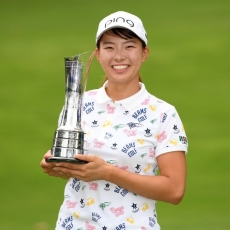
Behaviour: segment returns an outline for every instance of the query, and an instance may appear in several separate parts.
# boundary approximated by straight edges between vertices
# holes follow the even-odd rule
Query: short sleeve
[[[178,113],[177,113],[176,109],[172,106],[168,111],[163,112],[160,116],[160,123],[157,136],[156,155],[156,157],[164,153],[175,151],[183,151],[187,153],[188,146],[188,142],[184,127]]]

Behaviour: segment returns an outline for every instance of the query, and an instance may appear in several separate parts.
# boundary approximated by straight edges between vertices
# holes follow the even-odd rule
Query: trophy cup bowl
[[[71,57],[64,57],[65,63],[65,103],[60,116],[59,120],[59,124],[54,134],[53,145],[51,149],[51,153],[52,157],[47,159],[46,158],[46,162],[67,162],[81,164],[89,163],[88,162],[74,158],[75,154],[87,154],[87,145],[84,136],[85,134],[82,128],[81,123],[82,107],[83,95],[85,91],[86,87],[89,69],[93,56],[89,56],[89,52],[88,52]]]

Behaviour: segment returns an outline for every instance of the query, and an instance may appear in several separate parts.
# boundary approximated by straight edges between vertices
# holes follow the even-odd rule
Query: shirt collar
[[[121,104],[125,109],[130,110],[136,107],[146,99],[148,95],[148,92],[147,92],[144,84],[140,82],[139,81],[140,89],[136,94],[122,100],[116,101],[115,100],[114,104]],[[108,96],[105,89],[108,85],[108,81],[106,81],[101,88],[99,88],[96,98],[97,103],[101,104],[109,102],[113,101],[112,100],[112,99],[108,97]]]

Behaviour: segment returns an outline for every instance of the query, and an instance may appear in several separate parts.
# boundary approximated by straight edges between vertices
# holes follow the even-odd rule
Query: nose
[[[113,60],[119,61],[117,62],[124,60],[126,57],[125,52],[120,50],[117,50],[113,58],[115,59]]]

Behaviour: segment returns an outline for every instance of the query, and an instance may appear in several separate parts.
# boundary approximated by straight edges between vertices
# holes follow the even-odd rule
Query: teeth
[[[120,66],[117,65],[115,66],[113,66],[113,68],[119,70],[125,69],[129,66],[125,65],[118,65]]]

